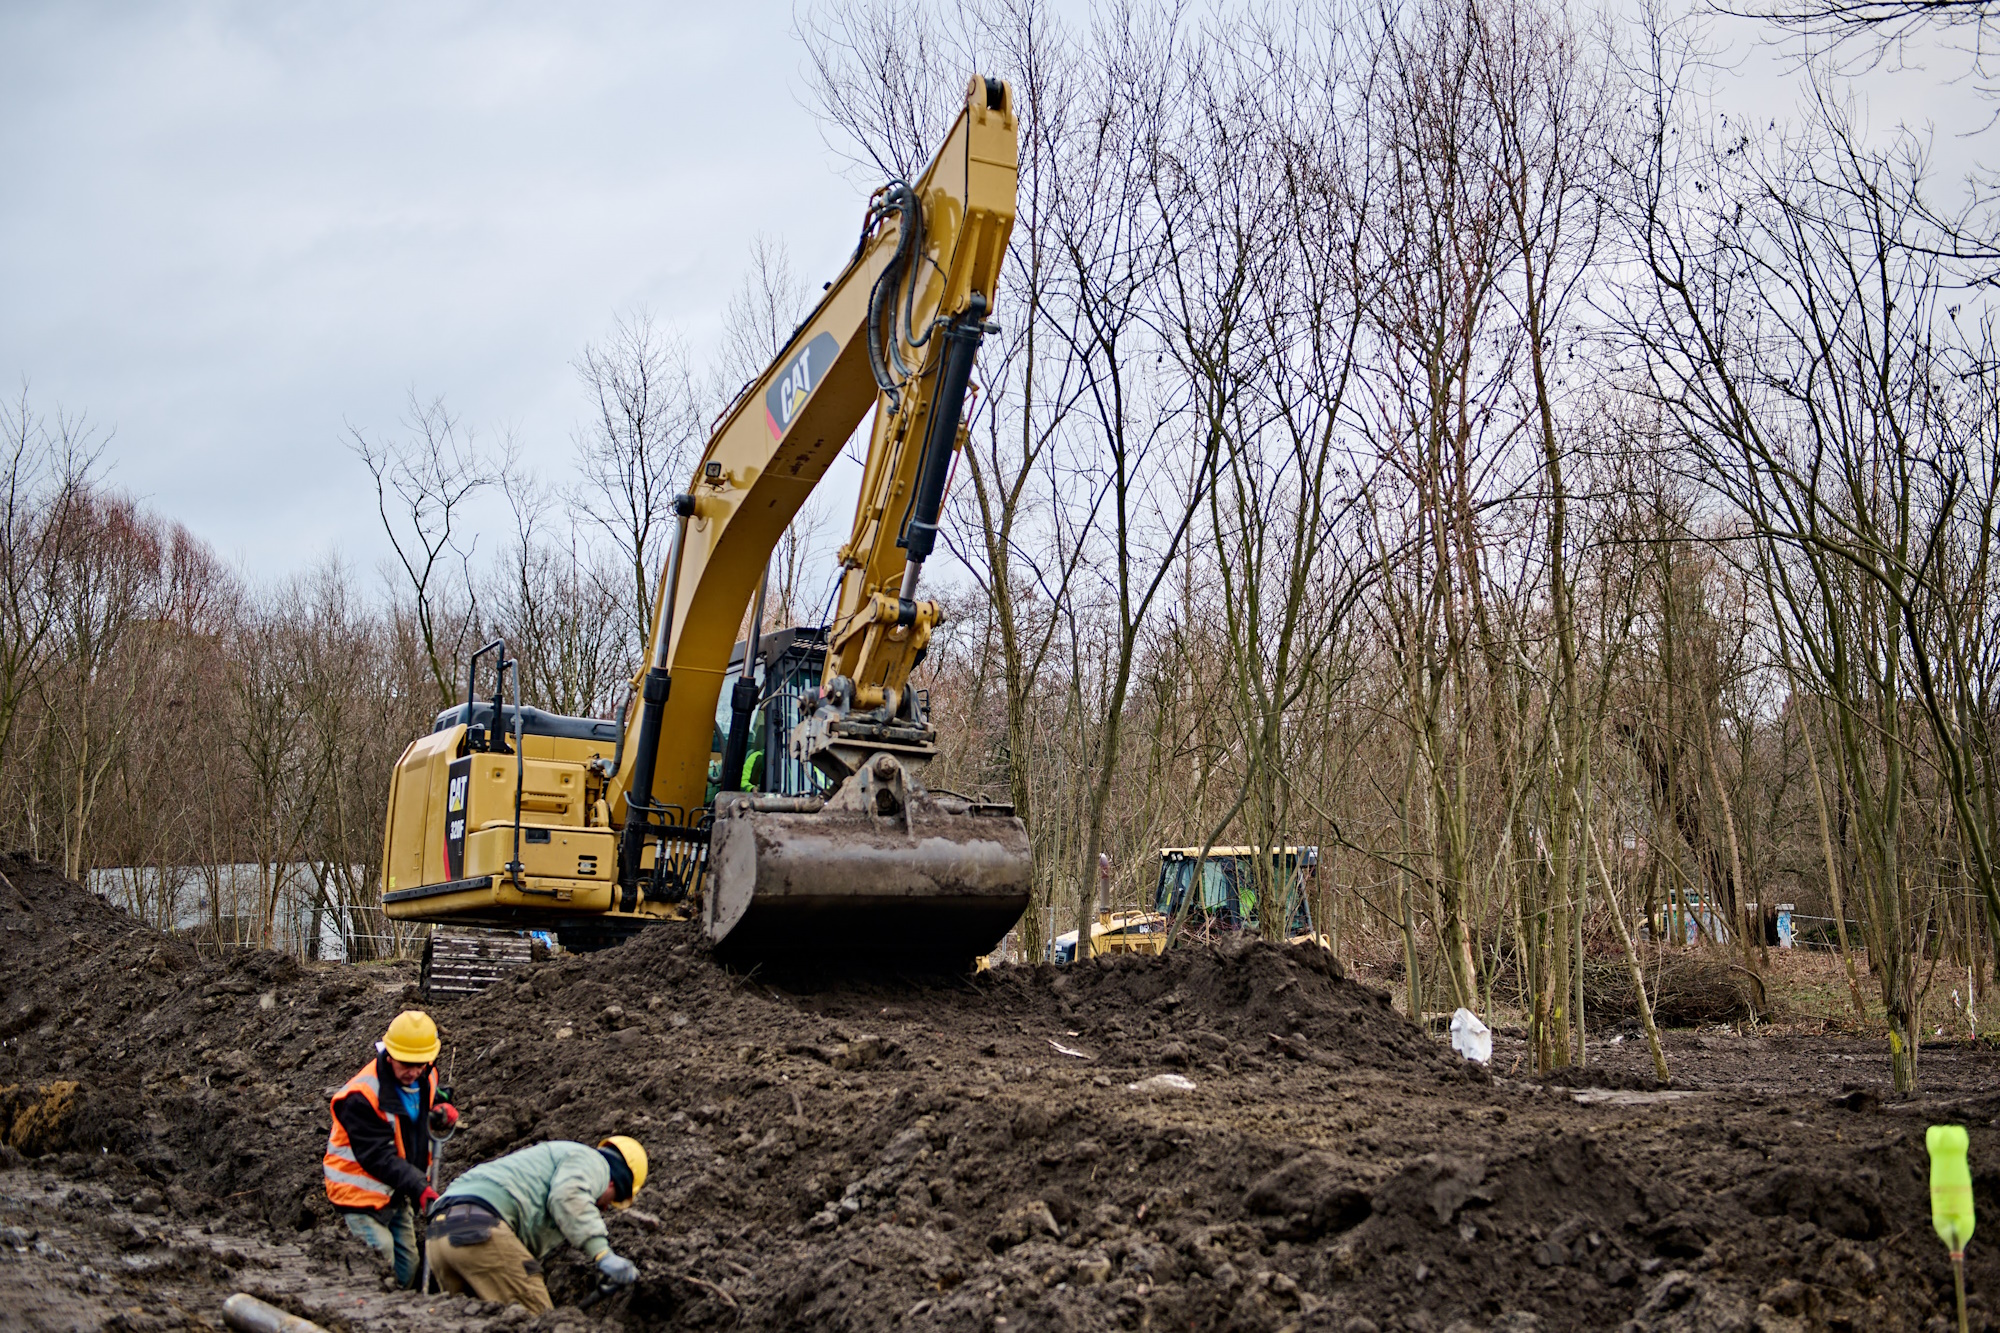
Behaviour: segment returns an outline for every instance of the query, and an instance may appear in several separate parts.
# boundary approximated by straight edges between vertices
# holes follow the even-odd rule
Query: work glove
[[[455,1129],[459,1119],[459,1113],[455,1107],[449,1104],[437,1104],[430,1113],[429,1121],[432,1131],[439,1133],[448,1133]]]
[[[434,1188],[427,1186],[418,1197],[418,1210],[420,1214],[427,1214],[432,1206],[439,1199],[439,1194]]]
[[[630,1285],[636,1282],[638,1275],[637,1267],[633,1262],[611,1251],[607,1251],[596,1263],[608,1282],[621,1286]]]

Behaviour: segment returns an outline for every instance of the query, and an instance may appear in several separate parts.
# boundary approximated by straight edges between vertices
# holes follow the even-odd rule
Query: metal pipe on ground
[[[328,1333],[322,1326],[262,1301],[246,1293],[236,1293],[225,1301],[222,1311],[225,1325],[242,1333]]]

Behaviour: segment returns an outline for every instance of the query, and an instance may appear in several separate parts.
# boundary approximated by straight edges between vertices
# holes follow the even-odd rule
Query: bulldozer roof
[[[1207,856],[1209,860],[1257,856],[1261,853],[1273,855],[1294,855],[1308,858],[1308,863],[1317,859],[1318,846],[1287,846],[1262,849],[1249,846],[1216,846],[1208,849]],[[1195,859],[1201,856],[1203,850],[1198,846],[1193,847],[1161,848],[1161,855],[1167,860],[1184,860]]]

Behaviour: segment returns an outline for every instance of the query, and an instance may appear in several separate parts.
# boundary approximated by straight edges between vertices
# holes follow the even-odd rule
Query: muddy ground
[[[480,998],[433,1005],[468,1126],[447,1148],[447,1169],[540,1139],[635,1133],[652,1153],[652,1182],[612,1235],[644,1273],[636,1291],[579,1311],[593,1274],[569,1259],[550,1268],[559,1310],[530,1322],[476,1302],[389,1292],[326,1204],[318,1182],[328,1098],[415,989],[407,967],[309,967],[259,952],[206,962],[34,864],[0,862],[0,1207],[0,1325],[45,1329],[209,1327],[230,1291],[250,1290],[336,1330],[535,1328],[957,1330],[1679,1330],[1932,1329],[1950,1307],[1950,1269],[1929,1225],[1923,1127],[1947,1119],[1970,1126],[1979,1206],[2000,1227],[2000,1078],[1985,1048],[1928,1048],[1922,1099],[1897,1101],[1879,1045],[1835,1036],[1671,1033],[1675,1089],[1650,1091],[1644,1040],[1612,1031],[1560,1088],[1529,1083],[1519,1041],[1501,1035],[1491,1072],[1469,1067],[1318,951],[1257,945],[1055,968],[1009,968],[954,982],[726,974],[711,964],[691,928],[664,926],[617,950],[540,964]],[[1974,1328],[1996,1327],[2000,1245],[1980,1237],[1967,1255]]]

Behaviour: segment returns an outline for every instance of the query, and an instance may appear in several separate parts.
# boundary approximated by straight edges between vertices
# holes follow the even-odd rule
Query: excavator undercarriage
[[[529,936],[505,930],[434,929],[424,945],[419,982],[425,999],[477,993],[503,979],[509,973],[533,962],[533,942]]]

